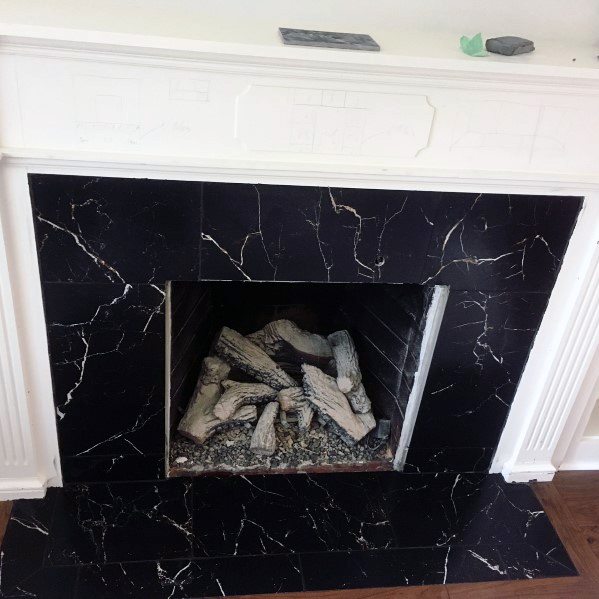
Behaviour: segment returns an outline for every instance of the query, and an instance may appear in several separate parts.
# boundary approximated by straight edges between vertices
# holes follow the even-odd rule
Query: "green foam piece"
[[[463,35],[460,39],[460,46],[462,51],[466,54],[470,56],[477,57],[481,57],[488,56],[488,53],[485,48],[481,33],[479,33],[471,38]]]

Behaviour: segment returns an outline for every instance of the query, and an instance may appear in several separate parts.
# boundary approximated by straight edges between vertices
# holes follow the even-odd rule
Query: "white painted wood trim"
[[[11,498],[15,487],[28,493],[29,488],[43,489],[45,485],[33,477],[37,470],[37,457],[32,438],[31,415],[27,401],[27,393],[21,359],[18,325],[15,316],[15,310],[6,249],[4,216],[0,213],[0,500]],[[4,186],[0,192],[0,205],[4,205],[7,191]]]
[[[0,498],[43,496],[46,486],[61,485],[60,467],[47,342],[31,207],[26,169],[0,162],[0,241],[0,297],[0,329],[1,378],[4,382],[0,399],[9,415],[6,422],[4,414],[0,415],[1,423],[10,422],[10,437],[15,447],[12,451],[15,457],[0,456]],[[0,424],[5,448],[9,439],[5,437],[4,425]]]
[[[171,358],[172,336],[172,281],[166,282],[164,307],[165,313],[165,353],[164,357],[165,379],[165,408],[164,437],[164,457],[165,473],[168,472],[170,463],[170,454],[169,456],[171,425],[170,417],[171,411]]]
[[[66,152],[58,150],[40,150],[33,148],[5,148],[3,154],[5,163],[23,168],[32,173],[192,181],[321,186],[380,189],[407,189],[415,191],[427,191],[500,194],[506,193],[556,196],[584,196],[599,190],[599,174],[582,178],[559,172],[539,173],[508,171],[471,170],[458,176],[454,170],[437,167],[433,169],[399,167],[392,169],[364,165],[355,168],[339,165],[286,163],[282,164],[259,160],[251,161],[187,158],[108,153]]]
[[[599,69],[533,67],[513,60],[499,62],[468,60],[431,62],[418,60],[386,65],[387,58],[339,51],[300,53],[294,50],[286,57],[279,56],[278,48],[255,49],[238,44],[221,53],[199,43],[182,55],[159,45],[152,47],[136,45],[140,40],[126,37],[116,46],[106,34],[104,44],[66,39],[60,40],[3,35],[11,30],[0,27],[0,151],[11,157],[69,160],[118,165],[167,165],[181,171],[228,172],[244,166],[256,176],[278,173],[283,179],[319,176],[332,182],[335,177],[404,182],[427,178],[432,182],[455,178],[481,183],[520,180],[527,185],[597,188],[599,150],[591,140],[599,135],[598,105]],[[337,148],[340,134],[351,136],[353,129],[344,126],[353,114],[347,113],[338,134],[319,126],[315,139],[325,138],[326,149],[300,150],[290,140],[307,133],[292,116],[274,126],[288,142],[262,139],[271,113],[240,112],[240,105],[251,89],[270,88],[269,101],[275,102],[280,95],[306,91],[351,96],[347,111],[356,98],[392,99],[366,117],[366,133],[387,114],[390,121],[400,117],[402,102],[415,95],[425,99],[434,110],[428,145],[414,155],[398,155],[398,149],[409,143],[410,133],[387,140],[377,128],[378,151]],[[114,96],[118,82],[129,81],[131,89],[123,97],[123,114],[114,106],[92,115],[97,100]],[[203,85],[203,96],[184,106],[168,86],[173,83]],[[256,131],[240,133],[238,123],[258,123]],[[44,102],[38,92],[44,87]],[[295,103],[283,105],[284,112]]]
[[[19,476],[14,478],[4,478],[0,479],[0,501],[11,501],[17,499],[39,499],[44,497],[47,489],[47,484],[42,478],[32,477],[25,477]]]
[[[27,403],[27,396],[21,363],[19,333],[15,315],[5,238],[3,231],[4,219],[0,213],[0,466],[0,499],[2,495],[2,488],[9,488],[18,477],[30,477],[36,473],[36,456],[29,424],[31,417]],[[6,189],[0,190],[0,202],[5,201]]]
[[[558,470],[574,470],[599,469],[599,436],[587,433],[587,426],[594,408],[599,397],[599,351],[591,363],[583,383],[581,394],[590,398],[586,405],[573,410],[566,424],[566,432],[559,441],[554,458],[554,463],[558,466]]]
[[[492,465],[492,472],[502,472],[507,481],[551,480],[561,462],[560,443],[568,445],[587,406],[593,401],[592,386],[585,385],[585,379],[593,374],[590,367],[596,355],[599,342],[599,228],[599,194],[590,194],[586,199],[572,237],[559,275],[523,375]]]
[[[241,39],[220,41],[89,30],[0,23],[0,34],[7,44],[32,53],[41,51],[45,53],[92,51],[103,52],[107,47],[114,57],[127,56],[130,61],[148,57],[166,60],[202,60],[236,68],[242,65],[246,67],[263,66],[270,67],[323,68],[335,73],[405,73],[419,71],[429,76],[460,75],[473,82],[499,78],[512,81],[517,77],[523,82],[539,83],[560,78],[564,84],[597,80],[599,76],[591,43],[579,44],[573,38],[561,43],[550,36],[554,47],[551,53],[548,45],[523,60],[516,60],[492,54],[485,60],[472,60],[459,50],[460,33],[450,34],[440,31],[392,32],[393,42],[402,37],[414,46],[427,44],[429,51],[434,44],[436,52],[426,55],[418,55],[411,49],[406,53],[400,48],[392,49],[388,43],[382,52],[373,53],[294,46],[284,46],[280,41],[277,30],[281,23],[271,24],[269,33],[261,44]],[[242,25],[241,30],[253,27]]]

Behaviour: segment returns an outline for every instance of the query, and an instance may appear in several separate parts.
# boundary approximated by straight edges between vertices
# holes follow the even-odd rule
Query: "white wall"
[[[596,372],[596,381],[593,392],[593,397],[595,401],[594,405],[589,405],[586,412],[581,419],[578,429],[574,436],[559,470],[599,470],[599,372]],[[595,362],[599,362],[599,355]]]
[[[584,436],[595,436],[599,437],[599,401],[595,406],[585,430]]]
[[[261,43],[271,34],[276,41],[276,27],[283,26],[352,31],[392,30],[394,38],[402,38],[414,31],[429,32],[446,32],[456,35],[481,31],[488,36],[510,34],[580,45],[596,44],[599,40],[599,2],[595,0],[504,0],[500,2],[478,0],[180,0],[53,0],[0,0],[0,22],[101,31],[193,38],[216,41],[241,41],[247,43]],[[426,54],[426,48],[421,45],[416,51]]]

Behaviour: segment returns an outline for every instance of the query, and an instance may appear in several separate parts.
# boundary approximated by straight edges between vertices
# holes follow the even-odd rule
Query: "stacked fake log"
[[[349,445],[355,444],[373,429],[376,425],[364,387],[354,344],[347,331],[338,331],[326,337],[302,330],[289,320],[278,320],[268,324],[262,329],[245,337],[233,329],[223,327],[214,345],[215,356],[205,357],[196,389],[187,410],[178,427],[179,432],[199,444],[205,443],[217,431],[233,426],[242,426],[257,421],[250,444],[250,450],[259,455],[271,456],[276,450],[276,438],[275,423],[278,417],[283,426],[297,425],[299,429],[309,432],[315,414]],[[240,382],[228,378],[236,370],[257,382]],[[260,403],[265,405],[259,417],[257,407]],[[291,374],[302,379],[296,381]]]
[[[213,411],[221,395],[221,382],[226,378],[230,371],[230,366],[216,357],[208,357],[204,359],[196,388],[186,413],[180,422],[178,429],[181,434],[200,444],[204,442],[219,430],[247,422],[251,422],[257,420],[257,408],[252,405],[241,405],[227,420],[222,420],[215,415]]]

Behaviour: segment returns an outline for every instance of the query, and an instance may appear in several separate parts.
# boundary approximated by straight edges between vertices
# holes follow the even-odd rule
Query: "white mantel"
[[[585,204],[522,380],[493,467],[509,480],[550,479],[587,404],[596,378],[590,366],[599,342],[599,110],[599,67],[597,39],[599,12],[595,0],[578,0],[566,9],[559,0],[489,3],[471,0],[412,2],[397,0],[256,1],[144,0],[89,2],[59,0],[0,1],[0,433],[0,496],[38,496],[48,484],[61,484],[40,285],[26,176],[28,172],[65,173],[92,175],[462,191],[585,195]],[[276,29],[278,25],[370,33],[382,46],[380,54],[281,46]],[[458,35],[480,31],[486,36],[513,34],[532,37],[538,46],[534,54],[518,57],[469,58],[459,52]]]

